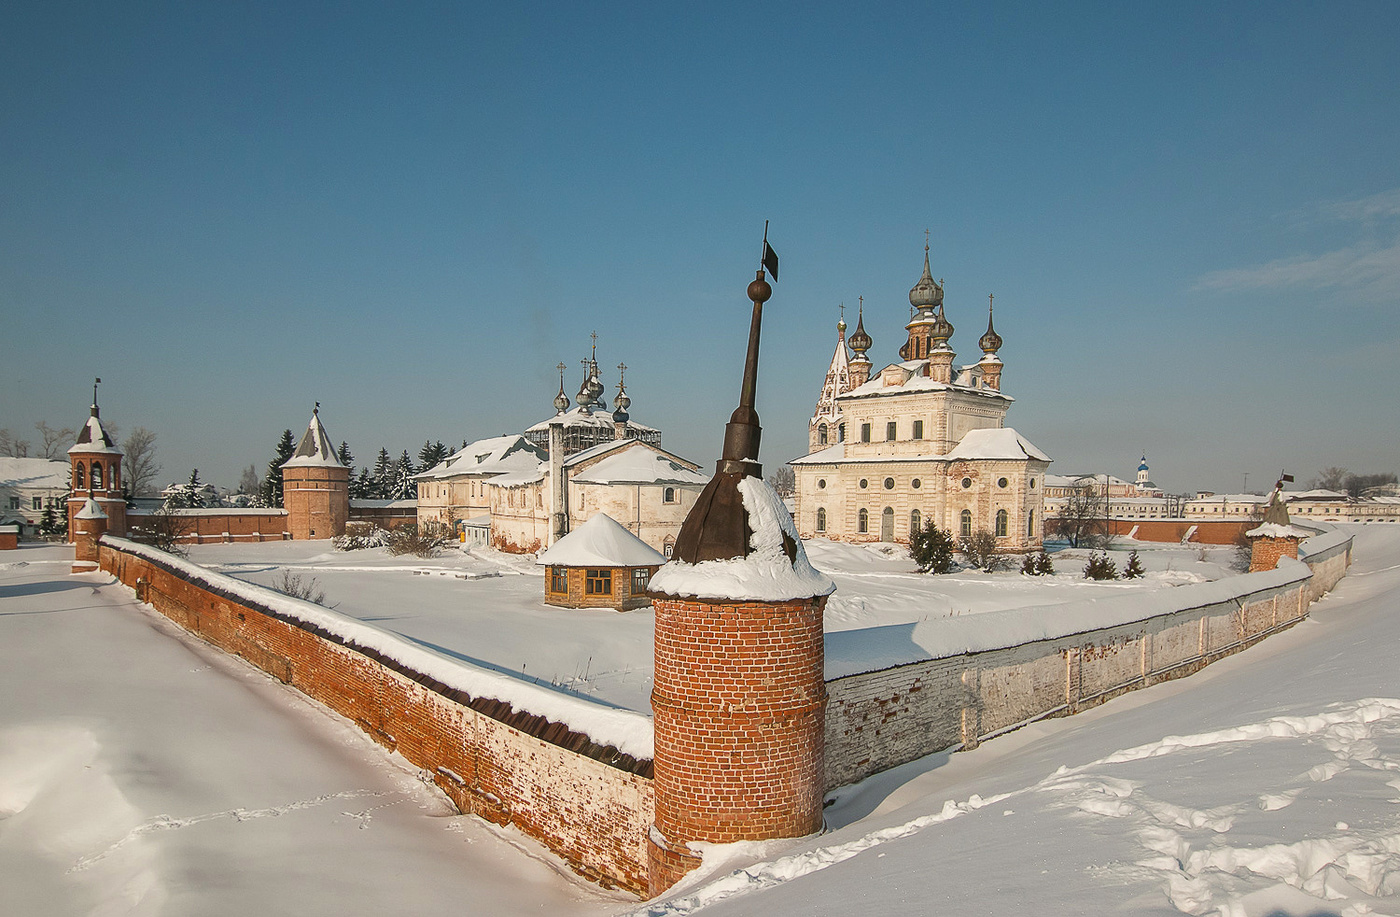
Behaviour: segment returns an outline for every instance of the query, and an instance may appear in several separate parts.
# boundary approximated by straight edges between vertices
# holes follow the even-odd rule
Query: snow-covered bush
[[[1091,554],[1090,558],[1083,571],[1084,579],[1100,580],[1116,580],[1119,575],[1114,562],[1108,556],[1106,552],[1102,554]]]
[[[366,522],[347,523],[345,534],[332,539],[332,544],[335,549],[345,551],[357,550],[385,546],[389,541],[389,533],[383,529]]]
[[[1045,575],[1053,575],[1054,571],[1052,562],[1047,552],[1042,549],[1038,553],[1025,555],[1021,569],[1021,573],[1034,576]]]
[[[325,604],[326,594],[324,590],[320,588],[318,580],[314,577],[303,579],[301,574],[284,569],[280,579],[272,583],[271,588],[285,595],[321,605]]]
[[[989,531],[982,529],[960,539],[959,550],[971,565],[987,572],[993,572],[1010,566],[1010,560],[1006,555],[999,553],[996,537]]]
[[[387,546],[390,553],[394,555],[412,554],[419,557],[427,558],[435,556],[442,547],[452,541],[452,530],[447,526],[436,523],[426,523],[420,527],[416,525],[407,525],[395,527],[387,532]]]

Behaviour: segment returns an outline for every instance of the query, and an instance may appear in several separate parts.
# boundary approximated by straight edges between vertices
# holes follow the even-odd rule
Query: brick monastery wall
[[[422,768],[461,810],[503,825],[511,824],[547,845],[580,873],[605,885],[618,885],[643,895],[647,888],[647,835],[654,816],[650,761],[638,761],[598,745],[563,725],[517,711],[500,701],[472,697],[302,621],[188,580],[177,569],[122,549],[122,542],[105,539],[100,548],[101,565],[172,621],[227,652],[235,654],[351,720],[372,739]]]
[[[229,508],[210,510],[180,510],[176,514],[187,521],[190,530],[178,540],[182,542],[196,544],[234,542],[254,542],[283,540],[289,537],[286,511],[281,509],[245,509]],[[129,511],[127,518],[128,528],[141,528],[150,514]]]
[[[826,785],[828,789],[852,783],[889,768],[941,750],[975,747],[980,742],[1040,718],[1073,714],[1127,692],[1187,675],[1305,619],[1309,604],[1339,581],[1350,561],[1351,537],[1342,535],[1305,558],[1310,570],[1279,586],[1277,573],[1264,574],[1272,584],[1224,601],[1171,611],[1128,623],[984,651],[955,654],[831,679],[827,682],[829,701],[826,713]]]

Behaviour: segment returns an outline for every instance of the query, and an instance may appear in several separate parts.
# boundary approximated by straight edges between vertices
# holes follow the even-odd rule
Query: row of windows
[[[585,573],[585,595],[613,595],[613,570],[605,568],[589,569]],[[569,591],[567,568],[560,566],[550,566],[550,592],[565,594]],[[638,594],[645,591],[652,572],[646,568],[636,568],[632,570],[631,587],[632,594]]]
[[[924,440],[924,420],[916,420],[912,422],[911,440]],[[830,431],[826,423],[818,426],[817,439],[819,445],[828,445],[830,441]],[[887,421],[885,441],[893,441],[897,440],[898,425],[896,421]],[[861,424],[860,441],[864,443],[872,442],[872,423],[866,422]],[[836,442],[845,442],[845,423],[837,425]]]
[[[893,490],[897,484],[893,477],[886,477],[882,483],[885,490]],[[963,477],[960,482],[962,489],[971,489],[974,480],[970,477]],[[1004,489],[1009,486],[1009,479],[1003,476],[998,478],[996,482],[998,488]],[[921,488],[921,479],[915,478],[910,481],[911,488],[917,490]],[[868,489],[870,480],[863,478],[857,482],[860,489]],[[817,489],[825,489],[827,485],[826,479],[822,478],[817,481]],[[1036,483],[1035,478],[1030,478],[1028,484],[1030,489],[1035,489]]]
[[[1009,512],[1002,508],[995,515],[994,532],[997,537],[1007,537],[1009,529]],[[970,510],[965,509],[961,511],[959,521],[960,535],[966,537],[972,535],[973,516]],[[864,534],[869,533],[869,511],[862,507],[857,513],[857,532]],[[816,532],[821,533],[827,532],[827,516],[825,508],[818,508],[816,519]],[[910,531],[918,530],[923,524],[920,510],[916,509],[910,513]],[[893,529],[894,509],[886,506],[882,513],[882,523],[888,528]],[[1030,510],[1027,515],[1026,530],[1026,537],[1034,537],[1034,510]]]

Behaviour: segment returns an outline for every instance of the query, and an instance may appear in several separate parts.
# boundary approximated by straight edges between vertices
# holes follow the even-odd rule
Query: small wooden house
[[[650,603],[646,588],[651,576],[666,561],[663,556],[606,514],[597,513],[541,554],[536,562],[545,568],[545,603],[570,608],[605,607],[622,611],[645,606]]]

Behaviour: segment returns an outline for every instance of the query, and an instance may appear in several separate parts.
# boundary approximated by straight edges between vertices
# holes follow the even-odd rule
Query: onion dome
[[[564,389],[564,364],[559,364],[560,376],[560,383],[558,393],[554,399],[553,403],[556,408],[557,413],[562,414],[566,412],[570,406],[570,401]]]
[[[628,409],[630,408],[631,400],[625,390],[625,382],[620,378],[617,394],[614,400],[615,410],[612,415],[615,422],[625,424],[629,419]],[[625,364],[619,364],[621,368]]]
[[[937,344],[945,344],[950,339],[954,332],[954,326],[946,319],[941,301],[942,291],[940,287],[939,292],[940,301],[937,307],[937,312],[933,321],[928,324],[928,334],[930,339]]]
[[[983,352],[989,354],[998,351],[1003,342],[1001,337],[996,333],[993,326],[992,307],[992,297],[989,293],[989,320],[987,330],[979,340],[979,345]]]
[[[942,305],[944,294],[943,288],[932,278],[929,259],[929,249],[926,243],[924,268],[921,278],[910,291],[909,298],[911,305],[922,310]]]
[[[849,340],[850,347],[855,354],[855,359],[867,360],[865,354],[874,343],[863,327],[863,301],[858,315],[858,323],[855,331],[851,336]]]
[[[590,414],[595,399],[592,390],[588,373],[588,361],[582,361],[584,368],[584,376],[576,397],[576,401],[580,410],[584,414]]]

